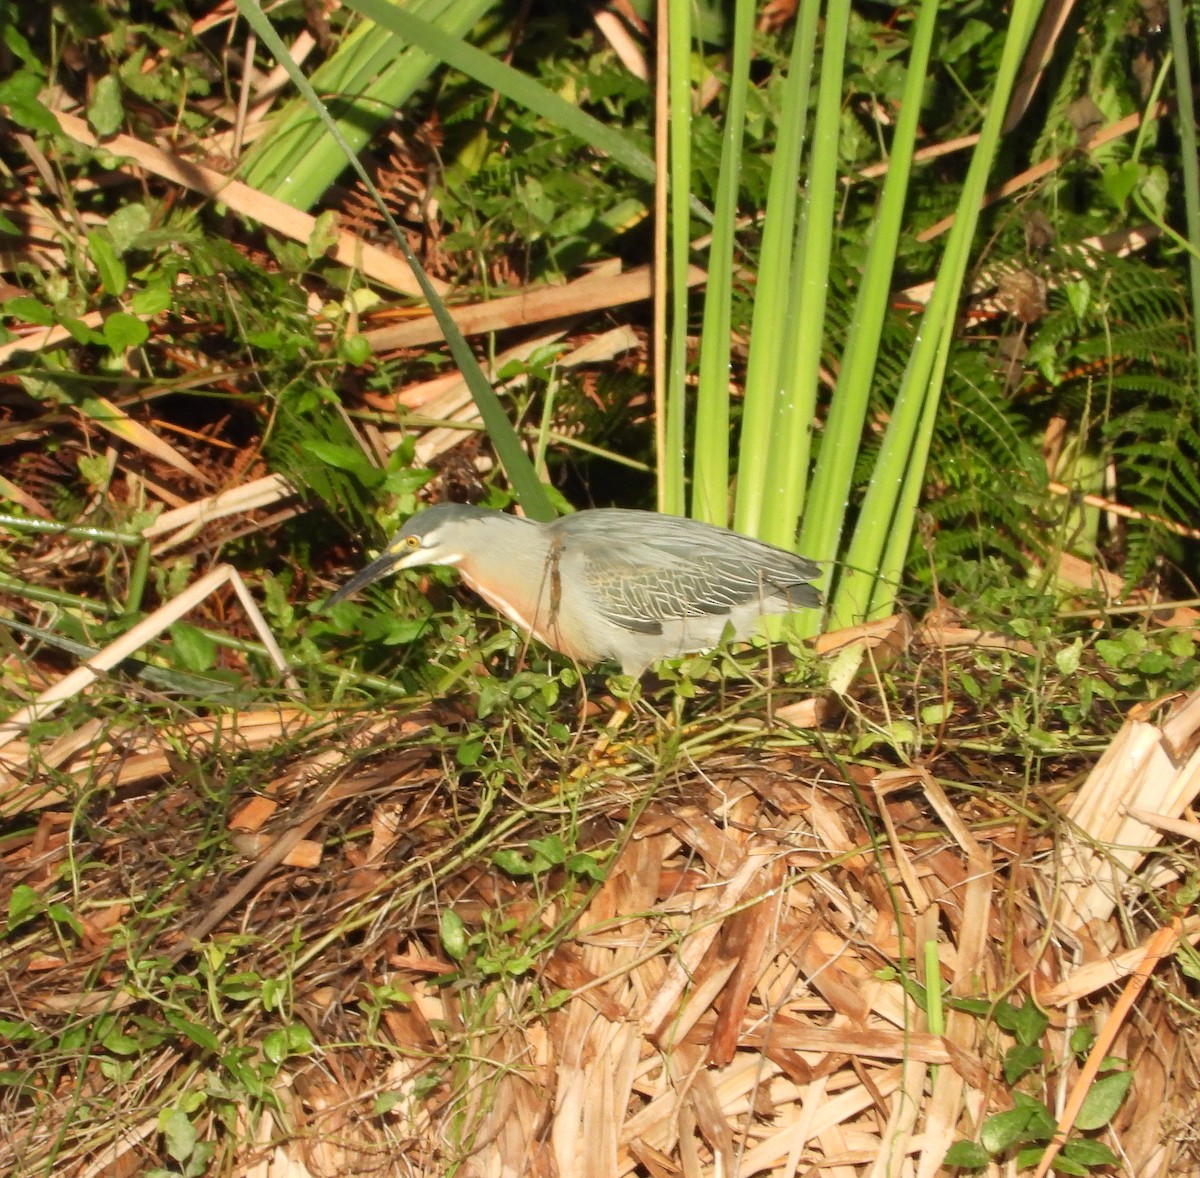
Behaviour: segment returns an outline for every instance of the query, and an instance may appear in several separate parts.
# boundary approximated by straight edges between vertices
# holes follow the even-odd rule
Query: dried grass
[[[137,960],[157,959],[160,981],[225,947],[242,973],[290,978],[293,1020],[309,1026],[318,1051],[286,1060],[271,1083],[274,1110],[241,1096],[234,1127],[201,1107],[198,1128],[222,1146],[211,1172],[254,1175],[615,1175],[936,1176],[948,1145],[1012,1103],[1001,1060],[1012,1039],[991,1020],[950,1007],[940,1031],[904,986],[935,960],[947,997],[1039,1002],[1049,1016],[1054,1112],[1066,1129],[1101,1054],[1126,1059],[1135,1083],[1105,1139],[1135,1176],[1200,1174],[1191,998],[1172,951],[1200,938],[1200,921],[1156,906],[1145,880],[1164,880],[1164,836],[1145,811],[1176,819],[1189,802],[1197,701],[1191,698],[1162,727],[1132,719],[1083,785],[1055,809],[1033,797],[958,790],[954,770],[842,768],[793,730],[746,733],[670,759],[643,717],[624,733],[623,764],[555,764],[524,749],[491,786],[456,769],[432,734],[460,723],[447,711],[363,723],[278,712],[275,732],[296,742],[290,763],[222,803],[248,866],[223,858],[190,879],[168,868],[198,850],[197,803],[179,777],[147,792],[148,743],[106,777],[105,831],[70,905],[85,934],[73,947],[36,932],[18,937],[7,967],[8,1009],[51,1033],[100,1013],[143,1017],[159,1008],[131,984]],[[118,1084],[105,1077],[97,1044],[89,1058],[46,1057],[48,1088],[7,1090],[2,1107],[5,1172],[35,1172],[55,1155],[55,1174],[129,1174],[161,1154],[157,1113],[216,1081],[218,1059],[176,1034]],[[489,866],[493,850],[524,846],[566,820],[586,846],[618,845],[604,884],[593,891],[553,872],[524,883]],[[49,808],[31,837],[3,844],[4,884],[47,888],[78,848],[69,812]],[[222,775],[263,747],[268,715],[191,731],[197,780]],[[436,929],[446,907],[479,934],[467,971],[455,984]],[[258,1040],[281,1016],[228,1008],[214,1030],[226,1047]],[[151,893],[173,914],[135,955],[120,937]],[[1140,845],[1100,851],[1114,815],[1134,808]],[[516,977],[478,964],[510,947],[534,948],[532,968]],[[94,742],[59,752],[60,777],[107,761]],[[1081,1023],[1099,1030],[1094,1062],[1081,1066],[1065,1043]],[[384,984],[408,995],[367,1017],[372,990]],[[317,853],[289,868],[287,856],[305,841]],[[1103,888],[1083,888],[1079,872],[1091,871]],[[1166,756],[1173,772],[1143,772]],[[29,1065],[14,1043],[8,1066]]]

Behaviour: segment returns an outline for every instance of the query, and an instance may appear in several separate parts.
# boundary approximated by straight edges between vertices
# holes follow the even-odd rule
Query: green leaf
[[[10,21],[4,21],[0,27],[0,38],[13,54],[28,66],[37,68],[39,64],[37,56],[27,40]]]
[[[422,617],[385,616],[382,619],[381,643],[386,646],[408,645],[417,639],[427,626],[427,620]]]
[[[171,1011],[165,1011],[163,1016],[167,1023],[191,1042],[204,1049],[216,1052],[220,1047],[220,1040],[212,1031],[202,1025],[187,1019]]]
[[[1042,1102],[1020,1091],[1013,1091],[1014,1105],[1028,1112],[1030,1118],[1028,1132],[1030,1140],[1050,1140],[1057,1126],[1054,1117]]]
[[[172,305],[173,295],[169,282],[163,278],[155,278],[145,288],[132,294],[128,304],[132,312],[139,316],[155,316]]]
[[[149,329],[144,322],[135,316],[124,312],[116,312],[104,320],[102,329],[104,340],[114,354],[120,354],[130,348],[139,346],[147,340],[150,334]]]
[[[56,119],[38,96],[44,83],[40,74],[31,69],[22,69],[0,83],[0,102],[8,106],[8,115],[13,121],[27,129],[52,134],[59,133],[60,129]]]
[[[1021,1138],[1029,1119],[1028,1115],[1024,1110],[1014,1109],[992,1116],[985,1121],[981,1133],[981,1143],[989,1154],[998,1154],[1012,1148]]]
[[[1073,1055],[1081,1057],[1089,1052],[1095,1040],[1095,1032],[1092,1027],[1085,1024],[1079,1024],[1072,1032],[1069,1039],[1069,1048]]]
[[[107,341],[105,337],[82,321],[74,318],[63,318],[60,325],[67,331],[76,342],[82,345],[96,345],[107,346]]]
[[[0,102],[10,104],[26,101],[37,97],[42,87],[42,79],[39,74],[31,70],[21,70],[11,75],[5,80],[0,80]]]
[[[1004,1073],[1006,1081],[1011,1085],[1023,1076],[1041,1064],[1044,1058],[1044,1053],[1041,1048],[1032,1044],[1015,1046],[1006,1053],[1004,1059]]]
[[[35,1080],[35,1073],[3,1070],[0,1074],[0,1088],[13,1088],[20,1089],[23,1095],[29,1097],[36,1096],[39,1086]]]
[[[119,296],[124,293],[128,280],[127,272],[110,238],[102,231],[90,231],[87,236],[89,254],[96,268],[104,290],[112,296]]]
[[[119,1085],[127,1084],[133,1076],[134,1063],[133,1059],[128,1059],[109,1056],[100,1056],[97,1060],[100,1073],[105,1079]]]
[[[535,958],[527,954],[512,957],[503,963],[503,972],[514,977],[521,977],[532,969],[535,963]]]
[[[535,867],[528,858],[513,850],[501,850],[493,853],[491,861],[496,868],[510,875],[517,877],[526,877],[535,874]]]
[[[1173,666],[1173,660],[1165,651],[1157,650],[1152,650],[1141,656],[1135,668],[1139,674],[1148,677],[1160,675],[1170,670]]]
[[[1120,1072],[1105,1076],[1095,1081],[1087,1093],[1075,1123],[1077,1128],[1084,1131],[1098,1129],[1107,1125],[1119,1107],[1130,1087],[1133,1077],[1131,1072]]]
[[[1166,206],[1170,188],[1170,181],[1167,171],[1160,165],[1154,164],[1143,168],[1137,188],[1139,195],[1158,219],[1162,220],[1166,214]]]
[[[343,337],[339,342],[339,356],[345,363],[357,367],[364,365],[370,360],[372,352],[369,340],[363,334],[356,334]]]
[[[78,937],[83,937],[83,927],[80,921],[67,905],[56,902],[48,905],[46,911],[48,916],[59,926],[68,929]]]
[[[354,473],[366,486],[374,486],[383,479],[384,473],[372,464],[360,447],[310,438],[303,440],[300,444],[301,449],[328,465]]]
[[[18,296],[4,302],[0,308],[0,313],[31,324],[49,327],[55,324],[54,312],[48,307],[32,296]]]
[[[1073,676],[1078,670],[1080,664],[1082,651],[1082,641],[1077,638],[1071,646],[1059,649],[1054,656],[1056,667],[1063,676]]]
[[[114,211],[108,219],[106,225],[118,253],[122,255],[134,245],[138,238],[149,230],[151,221],[151,214],[144,204],[137,202],[124,205]]]
[[[42,900],[36,890],[25,884],[16,884],[10,897],[5,932],[10,932],[37,915],[43,910]]]
[[[1200,958],[1193,950],[1189,952],[1181,952],[1178,959],[1180,968],[1184,975],[1195,981],[1200,981]]]
[[[441,914],[439,925],[439,933],[442,946],[449,957],[456,962],[460,962],[466,958],[468,943],[465,926],[461,918],[452,909],[444,909]]]
[[[941,60],[950,63],[956,62],[993,35],[993,31],[990,24],[973,17],[966,21],[953,37],[948,38],[946,42],[941,48],[938,55]]]
[[[272,1012],[281,1008],[288,991],[287,983],[279,979],[269,978],[263,980],[261,986],[261,997],[263,1009],[268,1012]]]
[[[104,137],[115,133],[121,128],[124,118],[124,112],[120,84],[116,76],[109,74],[100,79],[96,85],[87,112],[88,122],[100,137]]]
[[[380,1116],[386,1114],[402,1102],[408,1099],[407,1095],[401,1091],[389,1091],[378,1094],[375,1099],[374,1106],[375,1115]]]
[[[21,1041],[39,1038],[41,1033],[28,1023],[6,1019],[0,1019],[0,1036],[11,1041]]]
[[[252,972],[238,972],[222,978],[219,984],[219,990],[222,995],[236,1001],[243,1001],[251,999],[260,993],[261,986],[259,976]]]
[[[1091,1171],[1066,1157],[1061,1151],[1054,1160],[1053,1172],[1065,1175],[1079,1176],[1079,1178],[1085,1178]],[[1045,1146],[1038,1146],[1020,1151],[1016,1157],[1016,1163],[1017,1169],[1023,1172],[1033,1169],[1041,1160],[1045,1152]]]
[[[953,1144],[947,1152],[943,1161],[943,1167],[982,1168],[989,1163],[990,1157],[986,1150],[976,1142],[962,1140]]]
[[[37,100],[8,103],[8,112],[13,121],[29,130],[52,135],[60,132],[60,127],[50,110]]]
[[[263,1051],[266,1058],[272,1063],[279,1064],[291,1056],[309,1054],[313,1048],[313,1042],[311,1032],[305,1024],[291,1024],[268,1033],[263,1040]]]
[[[570,856],[566,863],[567,870],[573,875],[589,879],[602,884],[608,876],[603,866],[594,855],[580,852]]]
[[[315,219],[312,231],[306,244],[306,253],[309,260],[314,261],[326,255],[338,241],[339,235],[338,218],[336,212],[327,210],[318,215]]]
[[[245,336],[246,343],[251,347],[274,351],[283,348],[283,339],[278,331],[271,329],[247,332]]]
[[[266,1059],[275,1064],[281,1063],[287,1057],[286,1046],[286,1040],[283,1032],[279,1030],[273,1030],[266,1035],[263,1040],[263,1053]]]
[[[184,1167],[183,1178],[202,1178],[209,1173],[209,1163],[215,1154],[217,1147],[216,1143],[211,1141],[199,1141],[193,1154]]]
[[[1032,1002],[1027,1002],[1019,1010],[1012,1029],[1020,1044],[1027,1046],[1037,1042],[1045,1032],[1049,1024],[1049,1020],[1043,1011]]]
[[[1103,1166],[1117,1166],[1118,1159],[1112,1150],[1103,1142],[1089,1138],[1073,1138],[1064,1145],[1061,1154],[1089,1168],[1097,1168]]]
[[[159,1127],[164,1137],[168,1154],[177,1162],[184,1162],[193,1154],[197,1141],[196,1130],[189,1118],[183,1113],[177,1110],[168,1110],[161,1114],[159,1120]]]
[[[1087,314],[1092,302],[1092,294],[1091,285],[1086,278],[1081,278],[1076,281],[1065,283],[1063,289],[1070,306],[1077,319],[1082,322]]]
[[[173,647],[185,669],[197,672],[209,671],[215,663],[217,647],[214,641],[207,633],[185,622],[176,622],[169,629]]]
[[[1138,182],[1140,170],[1138,163],[1134,161],[1127,161],[1123,163],[1110,165],[1103,170],[1102,180],[1104,188],[1110,200],[1119,210],[1124,209],[1126,203]]]
[[[558,866],[565,862],[566,852],[562,839],[557,836],[549,836],[544,838],[531,840],[528,845],[535,854],[545,861],[547,865]]]
[[[139,1054],[142,1048],[142,1041],[127,1034],[115,1027],[113,1030],[104,1036],[101,1042],[105,1049],[117,1055],[130,1056]]]

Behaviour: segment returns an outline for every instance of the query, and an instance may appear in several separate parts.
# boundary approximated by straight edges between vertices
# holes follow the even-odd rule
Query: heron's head
[[[505,518],[501,513],[466,505],[446,503],[433,506],[411,518],[402,530],[392,537],[379,556],[326,599],[322,608],[328,608],[350,597],[388,574],[408,568],[433,565],[456,565],[472,552],[475,546],[485,542],[488,520]]]

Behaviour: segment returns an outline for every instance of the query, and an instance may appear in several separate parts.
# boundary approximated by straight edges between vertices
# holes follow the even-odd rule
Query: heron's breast
[[[457,567],[469,586],[491,606],[529,635],[569,657],[592,662],[597,656],[578,624],[574,585],[564,580],[562,566],[553,561],[533,561],[521,559],[518,553],[507,558],[497,553],[491,553],[484,557],[466,557]]]

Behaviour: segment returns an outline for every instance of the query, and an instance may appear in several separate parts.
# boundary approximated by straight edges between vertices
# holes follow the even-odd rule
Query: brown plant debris
[[[442,706],[369,720],[280,710],[138,734],[123,765],[112,760],[122,734],[97,732],[52,756],[59,782],[84,781],[89,762],[102,770],[103,802],[72,811],[63,798],[0,842],[2,897],[16,912],[5,968],[6,1087],[0,1090],[0,1169],[19,1173],[119,1174],[165,1164],[171,1109],[215,1149],[209,1173],[345,1175],[817,1175],[832,1178],[940,1174],[947,1147],[1014,1103],[1003,1066],[1015,1038],[994,1015],[999,1004],[1045,1011],[1044,1062],[1021,1088],[1065,1094],[1053,1113],[1067,1129],[1091,1081],[1069,1041],[1080,1026],[1098,1029],[1097,1049],[1133,1074],[1129,1095],[1102,1136],[1130,1175],[1198,1174],[1195,1038],[1176,951],[1200,938],[1200,919],[1149,904],[1142,870],[1161,873],[1162,846],[1122,852],[1103,859],[1109,909],[1083,908],[1074,883],[1089,791],[1103,777],[1109,811],[1186,805],[1178,790],[1153,798],[1136,770],[1119,781],[1108,757],[1060,812],[1035,796],[972,791],[968,761],[926,767],[838,767],[795,729],[765,727],[671,760],[644,716],[622,729],[616,758],[591,766],[586,745],[558,764],[510,725],[465,767],[454,751],[465,713]],[[1187,701],[1162,728],[1137,719],[1186,768],[1200,703]],[[604,880],[565,859],[523,872],[514,866],[568,833]],[[932,983],[942,995],[941,1014],[922,996]]]

